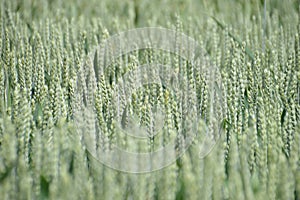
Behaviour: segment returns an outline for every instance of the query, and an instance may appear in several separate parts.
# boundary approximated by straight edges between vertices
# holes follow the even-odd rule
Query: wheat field
[[[248,1],[196,0],[155,0],[151,1],[135,0],[100,0],[52,0],[1,0],[0,23],[0,199],[193,199],[281,199],[285,200],[300,199],[300,25],[299,0],[252,0]],[[116,145],[128,150],[147,153],[163,147],[173,138],[176,142],[175,152],[181,152],[186,141],[185,135],[190,125],[185,118],[190,108],[184,103],[188,101],[204,124],[213,121],[209,111],[211,107],[207,76],[185,59],[175,54],[149,48],[134,51],[115,59],[106,67],[86,62],[93,51],[109,38],[120,32],[142,27],[162,27],[185,34],[197,41],[209,59],[209,65],[214,65],[219,73],[218,78],[222,83],[219,89],[222,94],[222,104],[216,109],[223,113],[220,119],[221,134],[211,150],[203,158],[199,156],[204,128],[200,127],[189,148],[172,163],[152,172],[142,173],[129,173],[114,169],[100,162],[89,150],[84,138],[86,132],[99,133],[94,139],[98,148],[108,151]],[[167,72],[161,72],[158,84],[149,84],[134,90],[138,78],[130,73],[143,64],[157,63],[169,64],[174,71],[180,73],[185,86],[193,95],[178,97],[181,91],[164,87],[161,80],[170,79]],[[135,118],[131,119],[118,111],[119,105],[125,110],[124,104],[115,102],[115,97],[126,98],[116,87],[126,74],[132,100],[126,111]],[[122,135],[117,125],[122,118],[122,127],[127,127],[131,120],[144,127],[147,137],[141,141]],[[165,114],[163,119],[153,117],[153,110],[158,108]],[[160,134],[153,134],[159,123],[162,127]],[[84,110],[89,105],[93,113]],[[137,162],[129,165],[138,166]]]

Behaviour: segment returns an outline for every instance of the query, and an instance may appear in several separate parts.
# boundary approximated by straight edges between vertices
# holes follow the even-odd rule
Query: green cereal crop
[[[91,0],[65,1],[1,0],[0,19],[0,199],[203,199],[300,199],[300,3],[295,0],[266,0],[266,10],[264,18],[264,1],[182,0],[147,1],[139,0]],[[162,27],[186,34],[197,41],[205,51],[211,62],[220,72],[215,81],[223,80],[219,88],[223,98],[222,107],[218,110],[224,112],[221,123],[222,134],[208,155],[204,157],[199,156],[203,139],[200,134],[206,130],[204,123],[212,126],[214,122],[210,112],[211,94],[209,88],[208,74],[202,73],[190,62],[174,52],[165,52],[151,47],[137,50],[113,59],[109,66],[103,66],[104,58],[95,59],[92,64],[88,59],[90,53],[98,47],[104,48],[104,41],[120,32],[143,27]],[[174,150],[177,156],[182,153],[186,140],[185,133],[192,126],[186,116],[190,109],[189,105],[195,105],[194,109],[202,120],[198,128],[199,133],[185,153],[168,166],[153,172],[137,174],[121,172],[104,165],[92,155],[84,141],[85,137],[78,129],[89,133],[102,132],[89,142],[106,152],[117,146],[133,152],[149,153],[167,145],[170,140],[177,141]],[[149,74],[138,71],[140,65],[157,63],[168,65],[185,81],[179,87],[188,88],[191,96],[183,95],[184,91],[166,87],[163,81],[134,89],[138,83],[137,77],[145,80]],[[147,138],[137,139],[120,133],[120,128],[131,132],[135,127],[129,126],[133,122],[141,126],[140,132]],[[158,80],[168,80],[176,85],[176,77],[162,69],[158,72],[162,77]],[[123,80],[131,87],[123,92],[118,84]],[[182,44],[177,40],[173,47],[179,52]],[[130,92],[131,103],[126,105],[126,92]],[[164,117],[153,115],[159,110],[164,113]],[[113,47],[107,47],[108,55],[113,54]],[[85,110],[85,106],[93,111]]]

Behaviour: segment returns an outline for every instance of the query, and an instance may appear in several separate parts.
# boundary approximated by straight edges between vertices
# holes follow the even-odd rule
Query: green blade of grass
[[[214,16],[210,16],[217,24],[221,29],[225,30],[226,26],[215,17]],[[247,45],[245,48],[246,53],[253,62],[254,60],[254,54]],[[230,32],[228,30],[228,35],[232,38],[233,38],[234,41],[238,42],[240,46],[242,46],[242,42],[240,38],[237,37]]]

